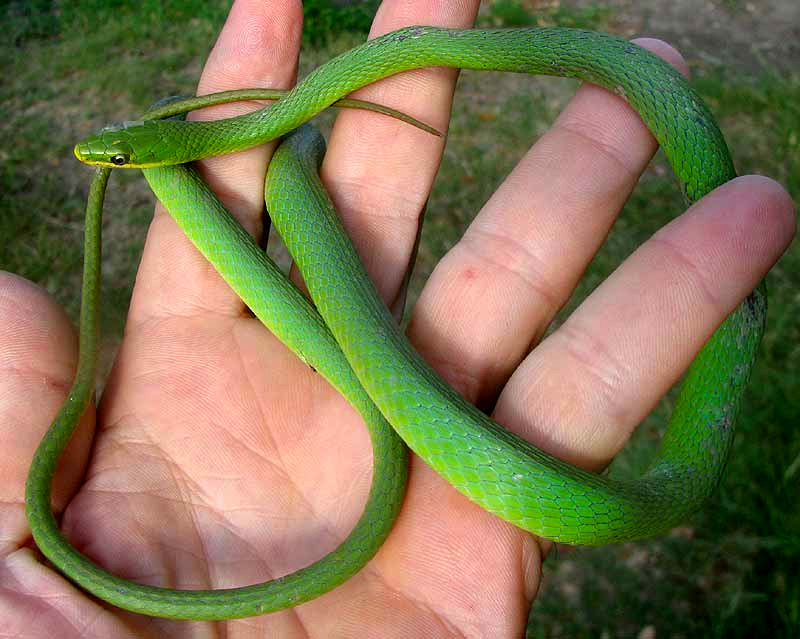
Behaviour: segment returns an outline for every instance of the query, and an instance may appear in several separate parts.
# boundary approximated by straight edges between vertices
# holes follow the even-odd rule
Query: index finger
[[[285,88],[294,84],[302,27],[302,4],[296,0],[277,0],[267,3],[256,0],[236,0],[206,64],[198,86],[198,95],[231,89],[259,87]],[[159,206],[148,234],[130,308],[129,321],[135,323],[156,316],[209,312],[237,315],[243,311],[242,302],[188,240],[167,213]],[[231,213],[258,239],[262,231],[263,187],[267,163],[274,145],[271,143],[222,157],[206,159],[199,164],[203,176]],[[220,119],[259,109],[264,105],[254,101],[222,105],[196,112],[191,117],[195,119]]]

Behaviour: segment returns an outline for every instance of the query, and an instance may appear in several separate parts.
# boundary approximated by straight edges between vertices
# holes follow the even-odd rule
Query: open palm
[[[792,204],[779,186],[761,177],[740,178],[712,194],[650,240],[533,353],[528,351],[571,292],[655,148],[640,120],[620,99],[587,85],[487,203],[460,243],[441,261],[414,310],[408,333],[418,349],[451,384],[512,429],[551,452],[592,470],[604,466],[721,320],[751,290],[787,245],[793,233]],[[226,588],[260,582],[300,569],[335,547],[351,530],[365,502],[372,468],[369,439],[359,417],[326,383],[271,336],[187,241],[168,215],[159,209],[149,231],[123,342],[97,414],[87,414],[56,480],[56,500],[65,531],[74,546],[116,574],[144,583],[181,588]],[[414,457],[406,502],[390,539],[362,572],[326,596],[284,612],[220,624],[155,620],[113,609],[91,599],[45,566],[30,548],[22,501],[24,479],[33,449],[65,394],[76,360],[76,339],[66,317],[40,289],[10,274],[0,274],[0,350],[7,371],[0,383],[3,494],[0,578],[0,629],[10,637],[205,636],[215,631],[230,636],[477,636],[500,637],[521,635],[547,545],[474,506]],[[371,275],[390,305],[400,298],[419,221],[442,151],[442,141],[375,114],[350,112],[337,119],[322,175]],[[299,1],[237,1],[202,76],[200,93],[250,86],[289,86],[293,83],[302,18]],[[257,236],[261,231],[263,177],[271,146],[204,162],[203,173],[234,214]],[[359,96],[397,108],[445,130],[456,73],[438,69],[404,74],[359,92]],[[385,1],[372,35],[408,24],[470,26],[478,4]],[[208,110],[198,117],[219,118],[256,107],[237,105]],[[677,54],[661,43],[644,43],[680,65]]]

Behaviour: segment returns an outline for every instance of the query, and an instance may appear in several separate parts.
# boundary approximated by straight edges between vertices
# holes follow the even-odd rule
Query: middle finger
[[[338,115],[321,172],[322,179],[361,258],[384,300],[391,306],[402,296],[404,279],[416,239],[420,216],[440,162],[443,144],[441,139],[392,119],[369,112],[349,110]],[[447,128],[456,75],[453,69],[429,68],[401,73],[357,91],[354,96],[395,108],[443,131]],[[473,23],[479,4],[477,0],[450,2],[384,0],[375,19],[369,38],[406,26],[417,24],[451,27],[468,27]]]

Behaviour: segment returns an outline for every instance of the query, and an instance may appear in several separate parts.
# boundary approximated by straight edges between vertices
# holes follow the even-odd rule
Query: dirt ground
[[[788,71],[800,70],[800,1],[796,0],[606,0],[600,4],[615,8],[614,21],[625,36],[650,35],[665,39],[681,50],[690,62],[701,62],[752,71],[770,67]],[[590,0],[561,0],[564,6],[588,7],[599,3]]]

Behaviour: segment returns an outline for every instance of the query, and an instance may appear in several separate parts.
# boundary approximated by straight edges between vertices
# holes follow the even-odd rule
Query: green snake
[[[593,545],[640,538],[664,531],[698,508],[719,483],[733,438],[733,426],[764,327],[767,296],[762,282],[716,330],[687,371],[660,448],[647,473],[634,480],[617,480],[577,469],[543,452],[499,426],[443,382],[409,344],[373,287],[317,175],[325,144],[306,121],[352,91],[391,74],[419,67],[442,66],[567,76],[598,84],[625,98],[636,109],[664,150],[690,203],[736,176],[726,145],[709,110],[678,71],[644,48],[613,36],[561,27],[502,30],[453,30],[414,25],[376,38],[322,65],[276,103],[248,115],[208,123],[152,118],[104,129],[74,147],[80,161],[100,166],[87,205],[86,256],[81,323],[81,354],[75,386],[35,454],[26,486],[27,514],[37,546],[67,577],[98,597],[120,607],[155,616],[195,619],[224,619],[258,614],[296,605],[338,585],[367,562],[388,534],[402,501],[406,475],[405,450],[399,438],[464,495],[500,517],[528,531],[556,541]],[[99,226],[105,182],[112,167],[142,168],[152,189],[193,242],[270,331],[331,382],[364,416],[373,439],[374,479],[364,514],[343,545],[307,568],[271,582],[227,590],[183,591],[136,584],[107,573],[69,545],[51,512],[50,486],[57,462],[92,395],[95,371],[100,244]],[[264,193],[269,214],[306,281],[313,306],[287,281],[190,168],[176,165],[245,148],[285,136],[270,164]],[[182,108],[158,112],[159,116],[175,115]]]

